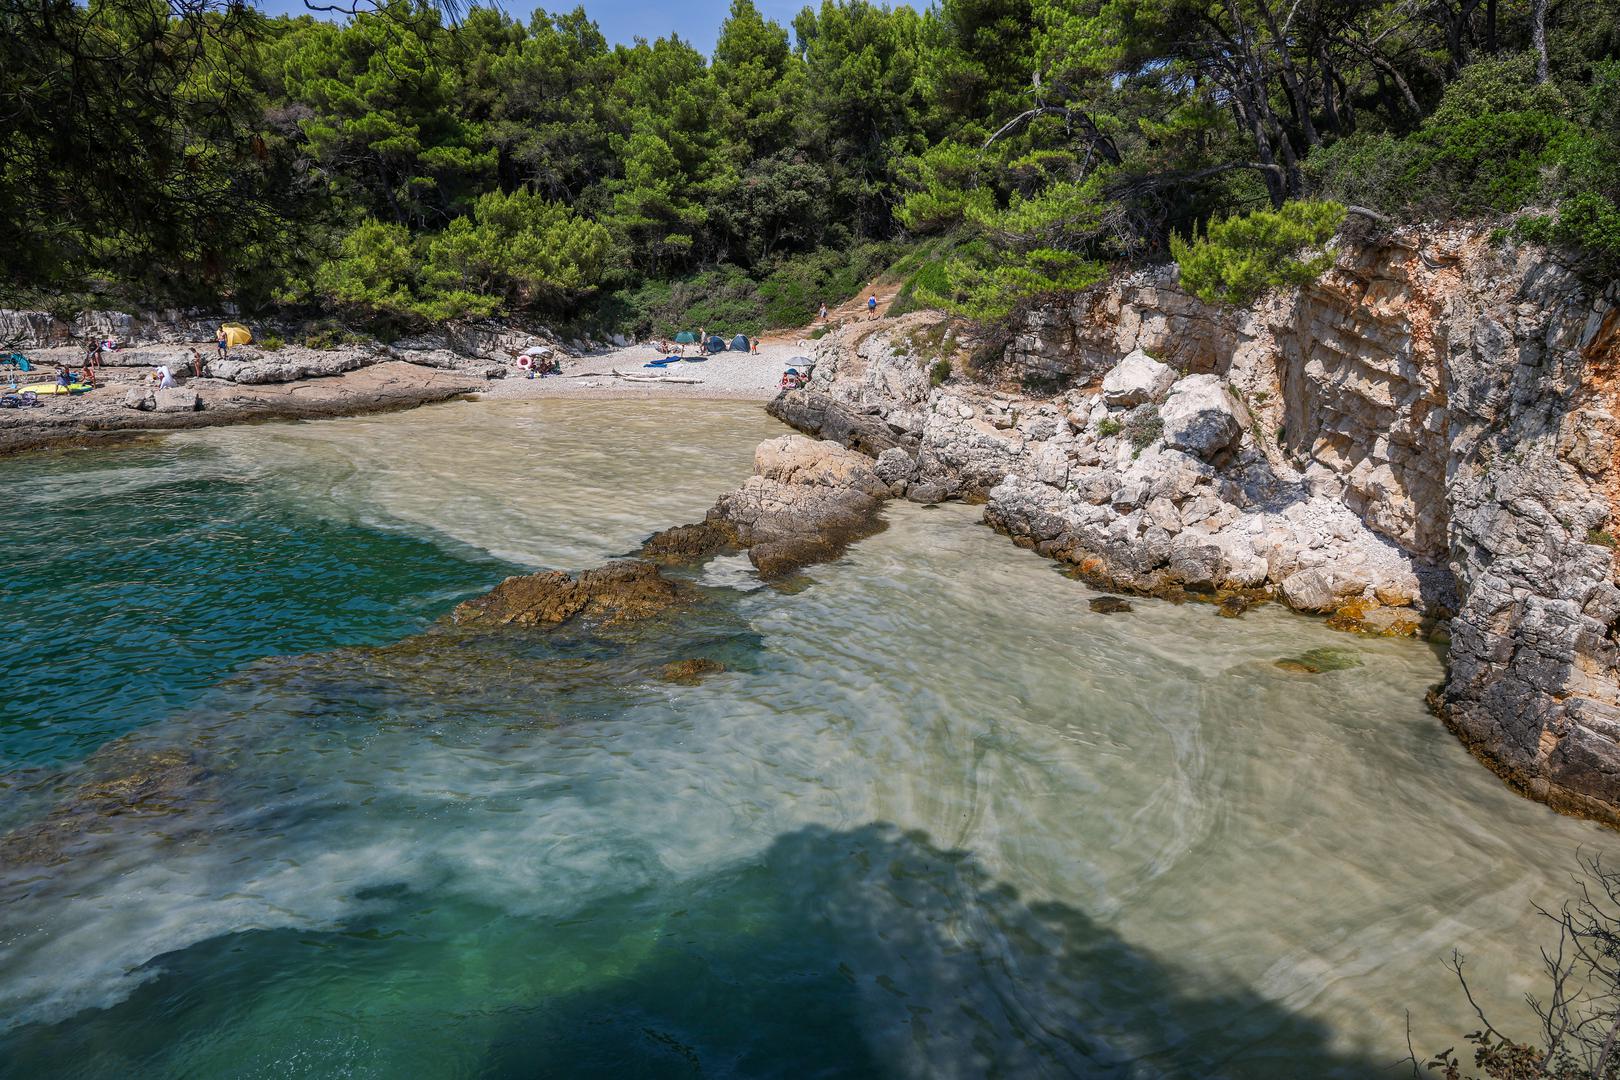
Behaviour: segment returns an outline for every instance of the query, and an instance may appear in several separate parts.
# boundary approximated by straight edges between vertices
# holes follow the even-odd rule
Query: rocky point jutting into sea
[[[1023,545],[1074,565],[1084,578],[1113,589],[1163,595],[1212,594],[1234,615],[1262,595],[1360,632],[1449,636],[1448,678],[1430,697],[1433,708],[1475,755],[1517,789],[1557,809],[1620,825],[1620,591],[1615,582],[1620,284],[1592,285],[1546,250],[1494,246],[1481,231],[1401,230],[1383,239],[1352,242],[1318,282],[1236,311],[1209,306],[1179,288],[1173,267],[1121,276],[1030,320],[992,369],[969,381],[949,324],[923,312],[880,326],[854,324],[820,342],[810,385],[777,398],[770,411],[798,429],[867,452],[892,494],[918,501],[983,501],[985,521]]]

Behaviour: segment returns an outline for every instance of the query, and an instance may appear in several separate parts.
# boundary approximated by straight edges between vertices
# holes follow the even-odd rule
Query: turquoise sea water
[[[118,569],[19,578],[29,597],[5,615],[29,639],[78,632],[119,663],[123,690],[72,685],[10,705],[4,725],[0,887],[0,1075],[25,1077],[1038,1076],[1398,1076],[1408,1009],[1419,1049],[1451,1046],[1470,1018],[1442,962],[1460,946],[1490,1003],[1511,1017],[1535,977],[1534,946],[1546,937],[1529,904],[1559,900],[1577,847],[1613,847],[1613,835],[1517,799],[1470,759],[1422,708],[1441,662],[1425,645],[1349,638],[1272,608],[1227,621],[1207,607],[1142,601],[1125,616],[1090,613],[1090,591],[981,527],[972,508],[891,506],[888,529],[786,591],[759,587],[738,558],[709,565],[695,606],[635,628],[463,634],[430,625],[451,602],[519,567],[590,565],[701,509],[748,471],[752,444],[777,430],[747,405],[463,404],[374,419],[201,432],[145,448],[0,462],[8,477],[54,470],[64,509],[9,517],[32,536],[121,535]],[[1357,666],[1311,678],[1279,670],[1273,661],[1317,646],[1346,650]],[[662,681],[661,665],[694,656],[720,660],[728,670],[692,687]],[[101,816],[96,793],[139,780],[142,812]],[[166,679],[137,666],[156,650]]]

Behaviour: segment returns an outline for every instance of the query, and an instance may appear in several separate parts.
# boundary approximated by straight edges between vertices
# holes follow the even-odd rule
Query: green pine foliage
[[[1270,289],[1311,282],[1330,266],[1334,256],[1328,246],[1346,215],[1345,207],[1338,203],[1303,200],[1288,202],[1278,211],[1260,210],[1210,223],[1205,236],[1189,241],[1175,235],[1171,239],[1171,251],[1180,268],[1181,285],[1206,302],[1233,305],[1246,305]]]
[[[1360,205],[1399,221],[1500,217],[1606,275],[1620,264],[1620,13],[1600,0],[1548,5],[1546,78],[1539,69],[1530,5],[1433,5],[1416,14],[1393,0],[1284,8],[1268,0],[944,0],[929,6],[820,0],[783,27],[746,0],[733,0],[710,56],[675,36],[613,46],[582,8],[515,18],[495,8],[472,8],[452,23],[432,0],[385,0],[342,22],[265,15],[226,0],[44,0],[8,9],[0,42],[0,114],[8,119],[0,150],[0,300],[34,305],[234,302],[246,311],[288,306],[381,327],[487,314],[663,333],[692,318],[742,332],[807,322],[819,301],[846,301],[896,258],[897,311],[936,305],[982,322],[991,342],[1032,306],[1090,286],[1116,266],[1180,258],[1184,280],[1226,303],[1301,280],[1323,264],[1331,203]]]

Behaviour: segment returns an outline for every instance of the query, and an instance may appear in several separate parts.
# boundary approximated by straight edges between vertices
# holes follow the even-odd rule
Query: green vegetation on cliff
[[[324,307],[364,321],[404,324],[466,314],[521,314],[653,330],[691,318],[744,330],[804,321],[818,300],[840,301],[891,262],[904,307],[938,302],[985,321],[1006,320],[1031,301],[1090,285],[1117,262],[1179,258],[1198,292],[1233,302],[1314,271],[1336,223],[1336,204],[1359,204],[1398,221],[1515,213],[1518,234],[1579,249],[1601,273],[1620,265],[1620,12],[1601,1],[1280,6],[1265,0],[945,0],[926,11],[826,0],[782,27],[735,0],[710,57],[675,37],[610,47],[584,9],[517,19],[479,7],[453,22],[427,3],[393,0],[340,24],[203,0],[47,0],[5,9],[0,102],[9,130],[0,144],[0,282],[12,303],[54,296]]]

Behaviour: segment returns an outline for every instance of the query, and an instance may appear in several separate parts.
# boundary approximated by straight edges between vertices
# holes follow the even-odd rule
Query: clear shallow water
[[[1532,981],[1539,928],[1528,904],[1561,899],[1577,845],[1613,847],[1613,835],[1514,798],[1463,753],[1421,706],[1440,661],[1422,645],[1353,639],[1269,608],[1230,622],[1205,607],[1142,602],[1128,615],[1091,614],[1088,590],[977,525],[972,509],[892,507],[891,526],[794,593],[713,587],[697,610],[619,634],[380,634],[247,665],[72,771],[26,770],[12,789],[12,820],[41,820],[91,776],[183,758],[185,784],[159,790],[158,813],[45,836],[70,857],[47,871],[0,870],[0,1072],[24,1076],[1034,1075],[1376,1076],[1403,1054],[1407,1008],[1421,1049],[1450,1046],[1468,1019],[1442,961],[1461,946],[1482,989],[1510,1014]],[[655,526],[692,518],[745,469],[759,419],[738,405],[662,414],[657,437],[684,443],[689,469],[652,496],[634,496],[649,471],[636,454],[603,455],[577,488],[565,471],[525,492],[527,523],[511,521],[494,485],[433,506],[447,479],[418,463],[456,459],[467,476],[491,477],[531,413],[490,410],[452,456],[437,408],[375,421],[215,431],[180,448],[258,464],[280,480],[268,516],[331,523],[436,547],[450,560],[576,565],[624,548]],[[558,460],[636,423],[595,403],[553,403],[544,416]],[[1316,646],[1351,649],[1362,666],[1310,678],[1277,670],[1272,661]],[[709,655],[732,669],[693,688],[658,681],[660,663]],[[632,524],[636,497],[664,517]],[[487,530],[499,560],[467,546]],[[733,564],[704,580],[741,582]],[[385,436],[391,453],[360,456]]]

